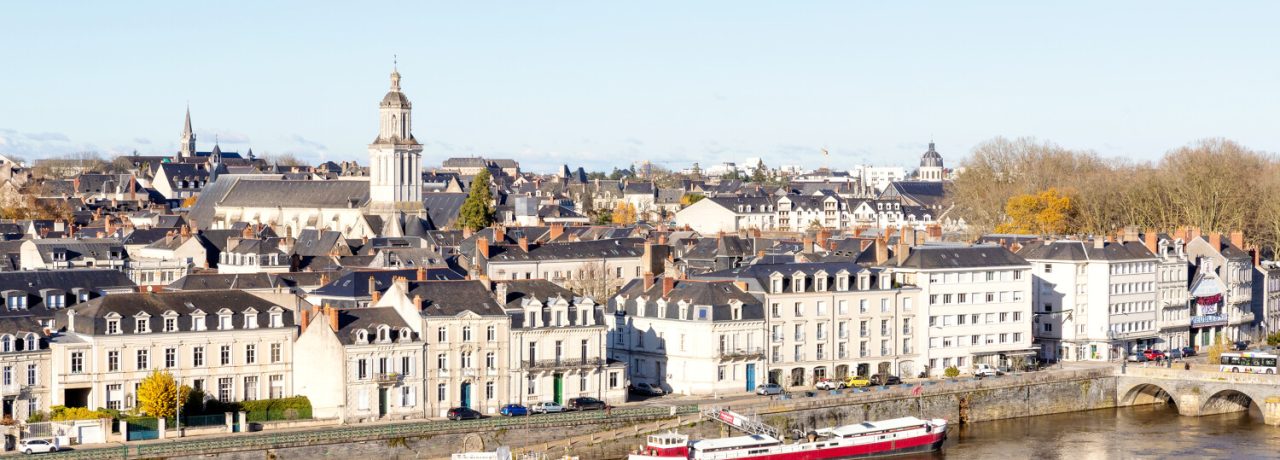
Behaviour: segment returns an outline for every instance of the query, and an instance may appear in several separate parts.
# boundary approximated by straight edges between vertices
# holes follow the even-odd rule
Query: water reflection
[[[1248,412],[1201,417],[1181,417],[1173,406],[1152,405],[979,423],[953,429],[942,453],[906,457],[914,460],[937,459],[1154,459],[1187,457],[1202,458],[1280,458],[1280,427],[1265,426],[1256,405]]]

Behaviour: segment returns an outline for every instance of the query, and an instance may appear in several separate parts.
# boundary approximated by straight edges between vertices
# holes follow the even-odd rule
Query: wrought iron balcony
[[[721,360],[736,359],[757,359],[763,357],[763,348],[756,347],[754,348],[725,349],[719,350],[719,356]]]
[[[390,373],[379,373],[374,375],[375,381],[379,384],[393,385],[402,382],[404,378],[404,374],[392,372]]]
[[[524,369],[563,369],[589,367],[597,367],[604,364],[603,358],[573,359],[561,359],[533,360],[523,360],[522,365]]]

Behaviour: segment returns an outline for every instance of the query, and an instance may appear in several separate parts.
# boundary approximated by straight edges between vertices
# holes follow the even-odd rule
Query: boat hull
[[[888,457],[931,452],[941,450],[946,438],[946,432],[943,431],[913,438],[857,445],[828,447],[785,452],[763,452],[759,454],[738,456],[733,458],[755,460],[833,460],[856,459]],[[665,460],[685,457],[660,457],[632,454],[628,460]],[[723,458],[713,454],[704,456],[694,454],[691,458],[695,459],[706,458]]]

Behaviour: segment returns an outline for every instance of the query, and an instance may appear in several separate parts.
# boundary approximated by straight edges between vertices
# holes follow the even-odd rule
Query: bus
[[[1277,361],[1280,357],[1275,354],[1256,352],[1223,352],[1220,358],[1220,370],[1224,372],[1266,374],[1276,374],[1277,368]]]

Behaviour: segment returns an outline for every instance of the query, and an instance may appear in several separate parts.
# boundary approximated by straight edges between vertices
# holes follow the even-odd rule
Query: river
[[[1179,458],[1210,459],[1280,459],[1280,427],[1265,426],[1256,407],[1249,412],[1199,417],[1181,417],[1172,405],[1151,405],[1023,418],[979,423],[953,428],[942,452],[905,457],[913,460],[938,459],[1156,459]]]

